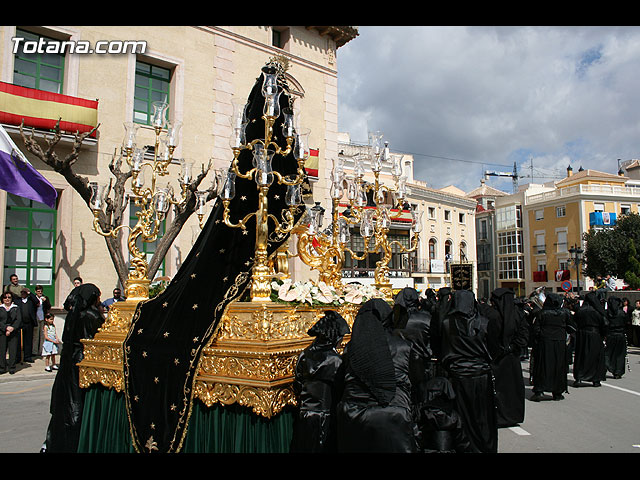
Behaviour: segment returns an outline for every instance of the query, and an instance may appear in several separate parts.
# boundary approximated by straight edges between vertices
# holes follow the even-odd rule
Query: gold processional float
[[[350,286],[342,283],[341,270],[347,252],[355,259],[363,259],[369,253],[379,252],[381,256],[375,270],[375,293],[391,302],[392,290],[388,275],[393,246],[404,253],[416,250],[421,226],[419,213],[412,211],[412,235],[409,248],[387,238],[391,222],[390,212],[394,208],[404,209],[407,177],[402,175],[401,156],[391,155],[380,133],[371,134],[368,153],[353,158],[355,166],[353,178],[346,178],[343,161],[335,161],[331,174],[332,219],[328,229],[321,231],[324,209],[318,204],[306,210],[304,220],[294,225],[291,209],[303,204],[300,187],[305,175],[304,164],[309,155],[308,140],[309,132],[294,128],[294,118],[287,118],[284,124],[287,147],[282,151],[272,140],[272,126],[279,115],[277,78],[266,74],[263,87],[265,129],[264,138],[244,144],[244,102],[235,106],[230,143],[234,156],[230,171],[217,170],[214,181],[219,201],[225,206],[224,221],[229,227],[244,228],[249,216],[256,217],[255,261],[250,289],[250,301],[232,301],[222,318],[217,332],[205,350],[194,385],[194,396],[207,405],[237,403],[250,408],[256,414],[270,419],[288,405],[297,404],[292,385],[298,355],[313,341],[306,331],[330,309],[338,311],[351,327],[360,304],[344,300],[344,293]],[[182,199],[175,199],[171,188],[158,188],[156,180],[168,175],[181,124],[165,125],[166,103],[156,101],[153,121],[156,139],[153,160],[145,161],[144,152],[135,148],[136,125],[128,123],[121,153],[132,170],[131,191],[139,209],[137,224],[129,230],[128,246],[133,266],[125,286],[127,300],[112,304],[103,325],[93,339],[84,339],[84,358],[79,364],[81,388],[99,384],[120,392],[124,390],[123,363],[123,345],[138,303],[149,298],[148,266],[145,254],[138,249],[136,241],[151,242],[156,241],[160,225],[171,205],[185,201],[186,188],[192,178],[188,164],[183,163],[181,178]],[[320,274],[317,286],[342,299],[331,304],[312,304],[280,301],[272,298],[273,288],[291,283],[288,260],[296,257]],[[236,224],[230,222],[228,205],[234,193],[234,177],[250,178],[254,173],[259,195],[259,207]],[[281,220],[267,214],[267,192],[272,181],[287,185],[289,210],[284,209]],[[277,235],[297,235],[296,254],[289,252],[286,246],[267,259],[268,217],[275,221]],[[286,155],[292,150],[298,162],[296,178],[285,178],[269,166],[274,153]],[[99,185],[91,184],[94,194],[91,203],[95,218],[93,228],[99,235],[115,237],[124,225],[107,232],[102,230],[97,220],[104,205],[104,191]],[[364,253],[359,256],[348,248],[350,227],[357,224],[365,243]],[[244,174],[238,170],[237,159],[242,149],[252,150],[256,168]],[[379,177],[382,167],[390,164],[395,188],[384,186]],[[206,192],[198,192],[197,214],[202,228]],[[339,214],[338,205],[346,192],[350,213]],[[144,188],[143,171],[146,167],[152,171],[150,187]],[[364,180],[367,160],[375,177],[372,184]],[[160,143],[165,145],[164,153],[160,153]]]

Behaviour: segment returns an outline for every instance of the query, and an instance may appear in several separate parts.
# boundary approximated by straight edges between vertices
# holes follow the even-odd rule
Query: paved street
[[[628,357],[631,370],[626,372],[622,379],[615,380],[609,375],[601,387],[570,388],[563,401],[552,401],[550,395],[538,404],[527,400],[525,421],[518,427],[499,430],[499,453],[640,453],[640,348],[630,348]],[[28,366],[23,365],[15,375],[4,374],[0,376],[0,453],[37,453],[43,441],[50,416],[48,411],[51,391],[55,374],[45,372],[43,359],[38,359],[35,363]],[[523,362],[526,380],[528,379],[528,362]],[[531,388],[526,381],[527,399],[531,396]],[[569,374],[569,386],[573,379]]]

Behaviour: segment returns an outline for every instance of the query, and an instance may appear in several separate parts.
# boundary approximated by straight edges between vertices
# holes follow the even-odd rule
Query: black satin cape
[[[623,309],[622,300],[618,297],[611,296],[607,300],[607,308],[606,312],[607,322],[606,345],[605,350],[605,364],[608,371],[612,373],[615,377],[621,377],[625,372],[627,349],[627,344],[625,332],[627,320],[627,316]]]
[[[479,311],[473,292],[466,290],[455,290],[453,294],[451,307],[442,324],[442,364],[451,382],[456,395],[456,408],[461,417],[463,428],[469,444],[468,451],[478,453],[496,453],[498,437],[493,378],[491,366],[492,359],[488,349],[487,331],[488,319]]]
[[[246,231],[224,225],[222,201],[218,200],[194,245],[172,281],[160,295],[138,305],[124,345],[124,378],[126,403],[133,445],[137,452],[177,452],[181,450],[192,408],[194,379],[199,368],[202,352],[214,335],[219,322],[230,302],[239,299],[250,283],[255,251],[256,232],[255,215],[249,219]],[[231,221],[235,223],[258,208],[258,190],[254,180],[237,178],[235,197],[230,201]],[[246,113],[249,121],[246,130],[246,142],[264,137],[262,73],[249,94]],[[268,192],[268,212],[280,220],[282,210],[287,208],[285,202],[286,188],[275,179]],[[275,154],[272,164],[273,169],[284,175],[296,175],[297,162],[291,153],[285,157]],[[274,140],[282,148],[287,146],[282,130],[283,114],[273,124]],[[270,221],[268,251],[269,256],[289,237],[274,238],[274,224]],[[252,168],[252,151],[242,150],[239,157],[239,171],[246,172]],[[292,107],[285,80],[279,75],[279,85],[285,89],[280,96],[281,110]],[[261,70],[275,73],[274,67],[267,65]],[[297,223],[302,214],[301,207],[294,216]]]
[[[499,428],[512,426],[523,422],[525,413],[525,389],[520,356],[523,349],[527,347],[528,341],[528,325],[523,313],[515,304],[515,295],[512,289],[504,288],[498,288],[491,293],[491,306],[483,308],[483,313],[489,318],[488,329],[488,348],[493,360],[491,364],[495,380],[497,419]]]
[[[344,389],[337,407],[338,452],[387,453],[415,453],[418,449],[417,440],[418,432],[411,406],[411,382],[409,376],[409,364],[410,342],[392,333],[392,309],[383,299],[373,299],[362,305],[355,318],[350,341],[346,346],[343,355],[344,377]]]
[[[534,359],[532,370],[533,391],[537,393],[552,392],[555,396],[567,391],[568,358],[567,353],[567,334],[575,330],[575,325],[569,311],[562,306],[563,301],[561,295],[554,293],[548,293],[542,308],[534,320],[533,331],[536,338],[535,346],[532,352]]]
[[[574,320],[577,328],[573,366],[573,377],[576,382],[599,382],[605,379],[606,371],[603,339],[605,334],[605,318],[600,301],[594,291],[590,291],[585,296],[583,304],[574,315]]]
[[[290,453],[330,453],[336,451],[336,426],[335,409],[338,400],[337,396],[342,359],[336,348],[349,331],[348,323],[336,311],[327,311],[324,315],[307,333],[315,337],[311,345],[301,352],[296,365],[293,387],[298,403],[298,414],[294,421]]]
[[[65,303],[65,307],[71,309],[66,317],[62,337],[63,346],[59,358],[59,366],[52,389],[50,407],[51,418],[48,426],[44,448],[47,453],[76,453],[79,441],[85,392],[79,385],[79,369],[77,365],[83,358],[83,345],[80,340],[93,338],[104,321],[104,317],[96,303],[100,296],[100,290],[94,284],[86,283],[74,288]]]

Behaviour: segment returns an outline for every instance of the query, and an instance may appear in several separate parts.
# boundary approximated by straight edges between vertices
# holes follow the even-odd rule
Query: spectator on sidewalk
[[[33,341],[34,335],[34,328],[38,326],[37,313],[39,302],[36,296],[26,287],[21,289],[21,298],[16,302],[19,306],[22,318],[21,326],[22,342],[21,352],[19,348],[18,359],[22,353],[22,361],[26,363],[34,363]]]
[[[36,313],[37,321],[38,325],[34,328],[33,347],[33,352],[35,356],[41,355],[44,341],[45,339],[43,335],[45,322],[44,320],[47,313],[51,310],[52,306],[47,296],[43,295],[43,288],[40,284],[35,287],[35,293],[39,303]]]
[[[125,299],[122,295],[121,289],[116,287],[113,291],[113,297],[109,298],[102,302],[102,306],[104,307],[105,311],[108,311],[111,305],[116,302],[125,301]]]
[[[17,302],[21,297],[21,291],[24,286],[19,283],[18,275],[14,273],[10,275],[10,283],[3,288],[3,292],[10,292],[12,295],[13,302],[17,304]]]
[[[43,330],[44,341],[41,353],[45,360],[45,371],[50,372],[53,370],[58,370],[58,366],[56,363],[56,356],[59,352],[59,346],[61,342],[57,334],[53,316],[48,312],[45,316]]]
[[[16,370],[17,355],[19,344],[19,335],[21,319],[21,315],[19,307],[13,301],[12,293],[8,291],[2,293],[2,303],[0,306],[0,374],[7,373],[14,374]]]

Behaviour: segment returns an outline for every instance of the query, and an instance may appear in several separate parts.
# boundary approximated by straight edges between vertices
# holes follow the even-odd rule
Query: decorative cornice
[[[319,32],[321,36],[328,35],[336,44],[336,49],[344,45],[358,36],[359,34],[357,27],[349,26],[305,26],[309,30],[315,30]]]

